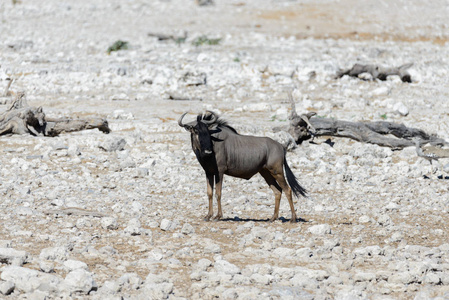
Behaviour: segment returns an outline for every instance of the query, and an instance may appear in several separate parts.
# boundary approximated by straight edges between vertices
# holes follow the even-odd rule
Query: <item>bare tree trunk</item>
[[[96,128],[105,133],[109,133],[110,131],[107,120],[99,118],[93,118],[85,120],[79,119],[50,119],[45,116],[42,107],[29,107],[24,92],[18,92],[16,98],[7,110],[0,115],[0,135],[9,134],[28,134],[37,135],[42,134],[46,136],[55,136],[65,132],[70,132]]]
[[[403,82],[411,82],[411,77],[407,70],[409,68],[414,64],[409,62],[409,64],[405,64],[399,67],[384,68],[380,66],[374,65],[366,65],[356,64],[350,69],[337,72],[337,77],[339,78],[345,75],[348,75],[354,77],[359,77],[359,75],[365,73],[369,73],[373,79],[386,80],[388,76],[393,75],[398,75]]]
[[[4,113],[0,114],[0,135],[7,134],[28,134],[37,135],[43,132],[43,128],[45,125],[45,115],[43,112],[42,107],[30,107],[27,103],[24,92],[19,92],[11,105]]]
[[[106,119],[96,118],[92,118],[87,120],[75,119],[49,119],[48,117],[47,122],[45,129],[45,136],[56,136],[62,133],[85,130],[89,129],[93,129],[97,128],[104,133],[110,133],[111,130],[108,126],[108,122]]]
[[[407,127],[402,124],[398,124],[390,122],[352,122],[327,118],[312,117],[316,114],[311,113],[300,115],[296,114],[295,104],[292,98],[290,97],[292,108],[290,118],[290,124],[288,130],[298,144],[315,136],[329,136],[350,138],[361,142],[375,144],[388,147],[395,149],[401,149],[405,147],[414,146],[413,138],[418,139],[423,143],[429,143],[433,145],[448,145],[446,141],[433,135],[430,135],[420,129]]]

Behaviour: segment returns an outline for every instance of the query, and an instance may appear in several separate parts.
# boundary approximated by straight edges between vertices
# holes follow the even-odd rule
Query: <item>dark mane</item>
[[[227,121],[219,117],[219,118],[213,123],[220,127],[225,127],[229,129],[235,133],[238,134],[238,133],[236,130],[236,129],[229,125]],[[207,113],[203,115],[198,115],[198,118],[204,120],[211,120],[212,116],[210,113]]]

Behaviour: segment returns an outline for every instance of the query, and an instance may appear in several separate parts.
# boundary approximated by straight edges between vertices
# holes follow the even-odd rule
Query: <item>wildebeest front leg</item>
[[[214,218],[214,220],[218,220],[222,218],[223,214],[222,215],[221,198],[222,190],[223,174],[219,174],[217,175],[216,176],[216,186],[215,191],[218,209],[217,215]]]
[[[275,178],[271,175],[269,171],[265,170],[264,170],[260,172],[260,173],[272,190],[274,194],[275,198],[275,208],[274,213],[272,217],[269,221],[272,222],[278,219],[279,213],[280,201],[282,194],[282,190],[278,183],[276,182]]]
[[[212,175],[208,175],[207,173],[207,193],[209,205],[209,210],[207,216],[203,219],[208,222],[213,215],[213,194],[214,180],[214,176]]]

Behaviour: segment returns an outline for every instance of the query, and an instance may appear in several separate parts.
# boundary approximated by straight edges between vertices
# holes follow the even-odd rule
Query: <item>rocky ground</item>
[[[94,1],[1,1],[0,6],[0,94],[12,78],[11,92],[25,91],[30,106],[42,106],[48,117],[107,117],[113,133],[107,135],[95,130],[63,134],[58,137],[0,136],[0,264],[0,295],[6,299],[343,299],[441,299],[449,297],[448,158],[433,164],[417,156],[414,147],[398,151],[339,138],[319,138],[288,151],[287,160],[302,185],[309,191],[309,197],[294,202],[301,221],[291,225],[287,200],[282,198],[280,221],[267,222],[274,209],[273,195],[259,175],[248,181],[226,177],[223,192],[224,221],[203,222],[207,209],[205,176],[190,148],[190,135],[176,124],[184,111],[191,111],[186,120],[209,108],[219,113],[241,133],[280,138],[271,128],[287,124],[290,107],[286,93],[292,89],[298,113],[315,110],[320,117],[357,121],[391,121],[422,129],[449,141],[448,25],[449,5],[448,1],[300,1],[218,1],[212,6],[200,6],[193,1],[98,0]],[[355,62],[394,66],[412,62],[412,83],[404,83],[395,75],[385,81],[368,81],[347,77],[334,79],[339,68],[350,68]],[[128,41],[128,50],[106,52],[116,40]],[[161,41],[147,33],[172,35],[176,38]],[[3,112],[14,96],[2,95]]]

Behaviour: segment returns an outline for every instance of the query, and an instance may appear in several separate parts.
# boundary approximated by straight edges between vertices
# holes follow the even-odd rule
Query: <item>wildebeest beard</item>
[[[199,116],[198,118],[196,127],[200,149],[200,156],[202,157],[209,156],[213,155],[213,144],[211,139],[211,135],[209,131],[208,126],[199,120]]]
[[[195,147],[195,154],[198,160],[206,173],[212,174],[216,174],[218,170],[215,155],[213,148],[212,138],[207,125],[198,120],[197,124],[195,127],[198,140],[199,144],[199,148]]]

